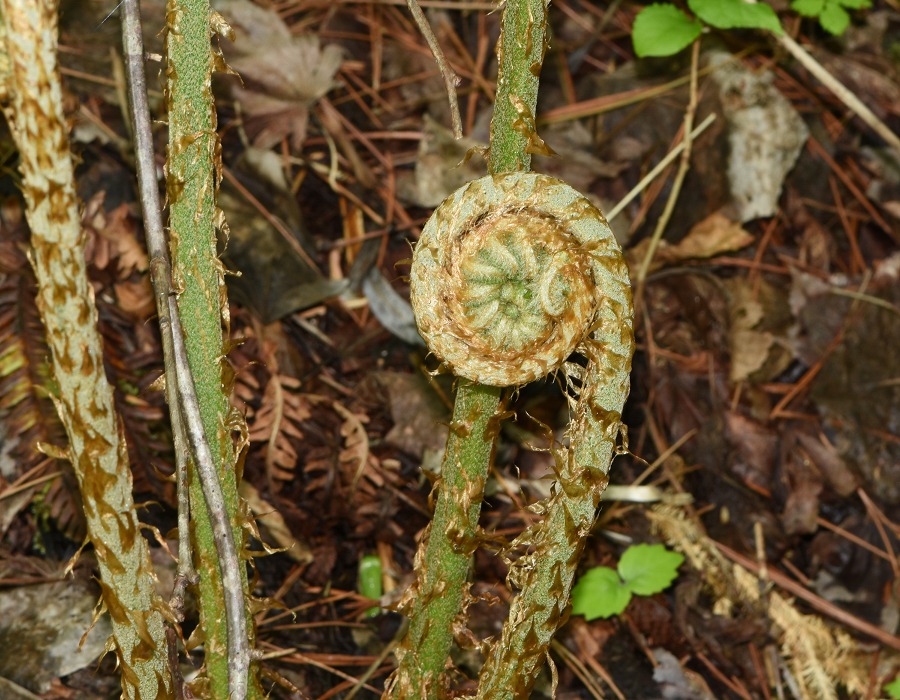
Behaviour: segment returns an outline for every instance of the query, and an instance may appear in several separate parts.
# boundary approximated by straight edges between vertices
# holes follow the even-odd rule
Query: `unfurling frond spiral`
[[[510,173],[477,179],[456,191],[435,210],[425,227],[414,254],[411,272],[411,300],[419,329],[430,350],[457,375],[489,386],[523,385],[558,369],[603,320],[599,312],[606,296],[614,296],[629,282],[621,252],[602,213],[574,189],[553,177],[531,173]]]

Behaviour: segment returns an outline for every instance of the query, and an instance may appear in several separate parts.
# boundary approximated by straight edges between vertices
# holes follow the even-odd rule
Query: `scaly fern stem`
[[[566,618],[574,576],[602,494],[607,484],[607,477],[621,425],[621,411],[629,390],[629,374],[633,349],[630,291],[626,269],[623,282],[611,293],[617,298],[603,309],[604,320],[597,338],[602,351],[592,357],[569,430],[572,447],[560,449],[557,455],[557,481],[543,508],[545,517],[518,537],[511,548],[526,550],[511,566],[510,579],[521,590],[513,602],[500,639],[492,647],[480,677],[478,700],[512,700],[529,697],[554,635]]]
[[[103,600],[112,620],[114,642],[121,670],[124,699],[171,697],[172,681],[166,661],[164,623],[153,588],[154,577],[147,544],[140,531],[132,495],[132,479],[122,427],[114,408],[113,391],[105,376],[97,310],[86,270],[83,239],[57,65],[57,4],[51,0],[3,0],[0,18],[0,99],[19,151],[27,218],[32,231],[32,258],[38,283],[38,303],[51,352],[54,375],[60,389],[55,401],[69,440],[68,455],[72,462],[82,495],[88,531],[100,570]]]
[[[529,696],[558,626],[565,620],[574,576],[604,488],[619,430],[622,407],[627,396],[633,344],[632,305],[627,269],[620,258],[604,260],[605,272],[597,283],[605,294],[593,340],[589,342],[589,362],[569,429],[572,448],[560,450],[557,457],[557,482],[544,507],[545,517],[515,540],[511,548],[526,550],[511,566],[509,579],[521,590],[513,602],[500,639],[492,645],[479,679],[478,700],[512,700]],[[535,132],[534,116],[540,60],[534,61],[537,50],[543,56],[547,5],[539,0],[508,2],[504,15],[497,99],[491,133],[491,171],[529,167],[528,152],[544,153],[548,150]],[[527,50],[514,37],[525,37]],[[510,93],[501,89],[506,84],[512,87]]]
[[[446,689],[443,676],[453,639],[454,630],[468,593],[468,578],[484,487],[493,449],[500,389],[460,380],[454,407],[454,416],[437,487],[437,502],[434,515],[416,557],[417,578],[407,634],[397,649],[398,667],[384,697],[398,699],[426,698],[430,700],[444,696]]]
[[[498,77],[496,97],[491,123],[488,167],[491,174],[530,170],[531,154],[546,152],[536,133],[534,116],[536,111],[540,72],[546,48],[546,17],[549,0],[508,0],[504,6],[498,50]]]
[[[443,678],[458,616],[463,608],[468,590],[467,582],[485,484],[488,476],[495,435],[489,427],[499,408],[500,389],[460,380],[455,401],[453,426],[442,465],[435,514],[417,555],[417,579],[409,630],[397,650],[398,666],[384,698],[434,698],[443,696],[447,687]],[[508,0],[504,10],[499,48],[499,70],[496,100],[491,125],[491,144],[487,162],[491,173],[527,171],[537,138],[534,122],[540,70],[545,50],[546,11],[548,0]]]

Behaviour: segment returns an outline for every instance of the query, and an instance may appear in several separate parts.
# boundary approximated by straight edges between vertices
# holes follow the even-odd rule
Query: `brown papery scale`
[[[411,300],[418,327],[431,352],[456,375],[489,386],[522,385],[562,368],[567,358],[581,347],[595,327],[608,283],[620,289],[628,280],[621,252],[602,213],[580,194],[560,180],[545,175],[519,172],[489,176],[471,182],[450,195],[436,210],[427,223],[414,253],[411,271]]]

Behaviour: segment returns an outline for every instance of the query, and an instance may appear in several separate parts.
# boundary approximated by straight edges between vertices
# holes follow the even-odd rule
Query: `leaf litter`
[[[614,484],[651,483],[666,493],[688,493],[693,505],[604,505],[583,566],[615,566],[627,544],[663,541],[689,559],[672,589],[631,604],[618,619],[570,623],[559,633],[557,697],[836,697],[838,681],[852,697],[876,696],[897,671],[897,526],[889,516],[897,502],[900,405],[898,372],[898,171],[895,158],[804,71],[769,47],[735,34],[726,53],[703,52],[720,69],[701,75],[698,120],[714,112],[718,121],[693,144],[690,171],[652,265],[639,311],[640,345],[628,414],[630,456],[615,460]],[[356,592],[356,574],[363,555],[380,556],[389,606],[409,579],[417,535],[427,523],[430,486],[419,467],[439,463],[452,387],[424,351],[398,337],[383,309],[406,300],[409,247],[441,193],[483,171],[477,153],[461,166],[469,150],[485,142],[493,90],[497,17],[476,9],[429,10],[429,17],[460,84],[465,146],[447,139],[446,93],[429,51],[402,6],[371,2],[267,4],[233,0],[215,5],[235,31],[236,43],[222,39],[225,61],[242,76],[219,75],[219,120],[225,164],[256,202],[236,187],[226,211],[233,239],[224,248],[245,286],[233,285],[234,404],[247,415],[250,437],[243,473],[267,545],[289,550],[255,558],[258,590],[283,605],[260,614],[260,642],[267,650],[310,649],[266,662],[281,677],[273,695],[321,697],[374,664],[368,683],[378,689],[393,663],[379,654],[394,637],[401,618],[391,611],[363,619],[371,604]],[[118,34],[90,16],[109,9],[89,2],[82,13],[63,14],[63,58],[70,108],[90,139],[79,144],[89,259],[108,356],[128,443],[144,520],[166,530],[174,526],[169,439],[161,393],[151,388],[162,369],[135,201],[128,188],[127,134],[110,76]],[[571,181],[601,206],[616,203],[676,142],[689,92],[671,83],[686,75],[685,63],[634,62],[628,35],[634,8],[561,0],[552,4],[553,41],[544,70],[540,112],[556,119],[539,131],[561,158],[535,158],[536,169]],[[80,544],[79,508],[65,462],[34,451],[38,442],[64,447],[47,396],[52,392],[24,253],[27,236],[8,170],[0,218],[0,370],[2,374],[0,477],[1,582],[12,591],[31,575],[25,557],[58,564]],[[501,599],[508,598],[505,564],[493,553],[537,517],[526,510],[547,474],[547,448],[567,416],[564,395],[548,380],[509,397],[519,421],[501,430],[472,578]],[[893,9],[877,2],[840,41],[823,41],[812,24],[799,27],[821,62],[897,129],[897,69],[889,51]],[[671,188],[671,165],[613,222],[631,260],[638,262]],[[366,240],[385,296],[347,283]],[[90,681],[92,669],[55,679],[44,698],[65,698]],[[162,3],[142,3],[151,52]],[[491,617],[472,617],[473,633],[491,634]],[[458,656],[461,686],[477,667]],[[550,674],[535,696],[550,694]]]

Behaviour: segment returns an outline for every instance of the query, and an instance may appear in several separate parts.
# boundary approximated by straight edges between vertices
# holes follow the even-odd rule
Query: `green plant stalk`
[[[38,282],[38,304],[50,348],[54,373],[60,392],[54,399],[69,440],[67,455],[73,465],[82,495],[88,531],[100,570],[102,597],[112,621],[115,649],[121,670],[123,698],[171,698],[173,686],[166,659],[164,621],[153,586],[154,577],[147,544],[141,533],[132,495],[132,480],[121,422],[115,412],[113,392],[104,372],[101,338],[97,330],[98,315],[86,269],[83,239],[56,57],[57,7],[53,0],[3,0],[0,13],[0,101],[19,151],[27,218],[32,231],[32,260]]]
[[[598,281],[607,296],[600,310],[600,319],[588,348],[589,363],[569,431],[572,447],[558,451],[556,485],[544,506],[545,518],[518,537],[511,547],[527,550],[511,567],[509,580],[521,590],[513,602],[500,639],[491,646],[479,680],[478,698],[485,700],[528,698],[558,626],[565,620],[575,573],[603,491],[620,428],[621,411],[629,389],[629,374],[633,349],[632,304],[627,270],[622,260],[610,260],[603,280]],[[540,0],[508,1],[502,23],[497,100],[491,126],[491,173],[530,167],[529,153],[547,153],[534,127],[539,72],[545,48],[546,4]]]
[[[556,479],[549,498],[538,507],[544,518],[517,537],[509,549],[524,552],[510,567],[509,582],[521,590],[513,602],[499,641],[492,646],[480,677],[478,700],[512,700],[529,696],[556,630],[566,619],[574,576],[587,538],[593,524],[622,426],[621,413],[629,391],[631,362],[634,348],[632,299],[628,271],[623,258],[619,256],[605,259],[603,272],[597,283],[604,293],[593,335],[584,348],[588,360],[568,431],[571,447],[556,449]]]
[[[491,424],[498,412],[500,389],[460,380],[455,400],[453,422],[442,466],[434,517],[416,556],[417,578],[408,631],[397,650],[398,667],[385,693],[385,698],[440,698],[446,691],[444,675],[458,617],[466,602],[471,554],[476,542],[478,521],[485,483],[488,476],[496,431]],[[508,0],[504,9],[500,41],[498,46],[499,68],[497,94],[491,125],[491,144],[488,156],[488,169],[494,174],[529,170],[532,152],[546,152],[536,133],[534,123],[540,70],[545,52],[546,0]]]
[[[235,469],[237,460],[229,428],[230,422],[228,399],[223,389],[223,322],[227,323],[227,302],[222,265],[217,254],[216,217],[217,171],[221,166],[216,133],[216,118],[211,89],[211,77],[217,58],[211,43],[211,8],[208,0],[169,0],[167,6],[167,97],[169,136],[167,159],[167,192],[170,208],[170,243],[172,248],[173,274],[190,372],[194,380],[202,425],[213,459],[218,462],[220,484],[237,551],[243,551],[244,540]],[[205,640],[205,662],[210,697],[229,697],[228,669],[229,665],[228,642],[222,575],[211,521],[195,464],[189,470],[193,552],[199,579],[200,618]],[[250,668],[249,697],[263,697],[254,667]],[[241,566],[241,583],[244,599],[249,601],[246,570]],[[245,632],[253,640],[252,621]]]
[[[604,489],[620,425],[620,411],[628,392],[627,371],[623,372],[619,361],[626,357],[630,367],[631,350],[625,354],[615,354],[612,362],[606,362],[592,380],[615,378],[613,385],[618,394],[610,401],[582,400],[580,414],[569,428],[575,449],[561,452],[554,491],[546,503],[544,519],[518,537],[513,546],[528,549],[511,567],[510,580],[522,589],[513,602],[500,639],[492,648],[480,675],[478,700],[512,700],[529,696],[542,666],[547,659],[547,651],[554,635],[567,616],[573,580]]]
[[[496,98],[491,122],[488,167],[492,174],[518,171],[527,172],[530,168],[532,153],[549,153],[536,133],[534,116],[536,111],[540,72],[546,50],[546,16],[549,0],[509,0],[504,7],[498,49],[498,77]]]
[[[416,557],[417,575],[408,631],[396,650],[398,668],[385,693],[386,698],[424,698],[430,700],[444,696],[446,689],[443,676],[453,639],[454,630],[468,592],[467,581],[485,483],[494,445],[496,418],[500,389],[460,380],[454,406],[453,420],[438,484],[435,512]]]

